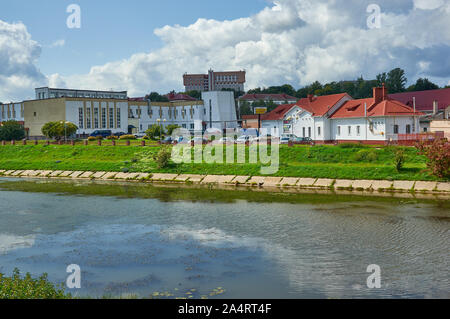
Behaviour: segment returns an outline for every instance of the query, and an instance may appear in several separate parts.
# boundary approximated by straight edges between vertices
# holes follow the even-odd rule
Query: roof
[[[407,92],[403,93],[390,94],[389,97],[409,106],[413,107],[413,96],[416,100],[416,110],[423,111],[433,111],[433,101],[438,101],[438,109],[442,110],[450,106],[450,88],[445,88],[447,89],[442,89],[422,91]]]
[[[347,93],[340,93],[342,94],[337,94],[321,96],[316,97],[310,96],[306,98],[303,98],[296,103],[296,105],[308,112],[312,114],[312,116],[323,116],[336,104],[342,99],[347,96],[350,97]]]
[[[277,108],[272,111],[261,116],[261,119],[265,121],[273,121],[280,120],[284,119],[285,115],[294,107],[297,106],[294,104],[284,104],[277,107]]]
[[[382,116],[403,116],[424,115],[424,113],[418,111],[414,112],[412,108],[398,101],[388,98],[385,99],[374,105],[374,98],[368,98],[366,99],[350,100],[344,103],[337,111],[332,114],[330,118],[346,118],[365,117],[365,105],[367,105],[367,117]]]
[[[296,101],[299,99],[298,98],[285,94],[247,94],[239,98],[239,100],[247,100],[256,101],[262,100],[283,101]]]
[[[166,95],[165,95],[169,100],[170,102],[175,101],[196,101],[198,100],[188,95],[179,93],[170,93]]]
[[[249,120],[258,119],[258,115],[242,115],[242,119],[245,120]]]
[[[134,98],[128,98],[128,101],[142,102],[146,101],[144,97],[138,97]]]

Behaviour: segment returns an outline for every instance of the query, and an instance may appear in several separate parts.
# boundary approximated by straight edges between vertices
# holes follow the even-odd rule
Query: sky
[[[7,102],[34,98],[34,87],[44,86],[85,89],[127,90],[130,96],[141,96],[153,91],[164,93],[183,90],[182,73],[206,73],[210,67],[218,71],[247,70],[246,89],[289,83],[297,89],[317,80],[323,82],[355,79],[361,75],[365,78],[374,78],[377,74],[398,67],[405,69],[410,85],[420,77],[426,77],[442,86],[450,84],[450,0],[226,0],[170,0],[160,1],[130,0],[126,1],[112,0],[17,0],[0,2],[0,101]],[[68,28],[66,21],[71,14],[65,11],[72,3],[80,6],[81,28]],[[374,18],[377,13],[370,5],[375,4],[381,13]]]

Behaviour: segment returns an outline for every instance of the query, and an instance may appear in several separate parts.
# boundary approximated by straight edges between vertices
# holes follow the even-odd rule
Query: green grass
[[[15,146],[0,146],[0,169],[19,169],[99,171],[120,171],[124,169],[131,171],[198,174],[233,175],[261,175],[261,164],[230,164],[222,163],[208,164],[204,163],[198,164],[177,164],[171,163],[167,168],[157,169],[152,157],[158,151],[160,147],[120,146],[115,147],[109,146],[85,145],[39,145]],[[395,150],[399,147],[372,147],[359,145],[349,146],[300,146],[290,147],[282,145],[280,149],[280,163],[278,172],[273,176],[305,177],[343,179],[434,180],[439,180],[426,171],[426,158],[418,154],[416,149],[412,147],[404,147],[406,159],[405,166],[400,172],[395,171],[394,158]]]

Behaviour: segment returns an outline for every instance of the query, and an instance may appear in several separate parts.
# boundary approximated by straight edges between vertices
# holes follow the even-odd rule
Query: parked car
[[[98,137],[100,136],[104,138],[108,137],[113,135],[111,130],[98,130],[94,131],[91,135],[90,133],[90,137]]]
[[[285,135],[283,136],[282,136],[280,140],[280,144],[287,144],[291,141],[293,141],[293,138],[290,136]]]
[[[196,137],[192,138],[189,142],[191,143],[194,142],[194,144],[202,144],[204,145],[208,143],[209,141],[207,139],[200,137]]]
[[[173,143],[174,140],[173,139],[171,136],[169,136],[165,138],[161,141],[161,144],[169,145]]]
[[[137,133],[133,135],[137,138],[142,138],[146,136],[146,134],[144,133]]]
[[[309,137],[297,137],[295,138],[294,139],[294,143],[303,144],[310,144],[314,141]]]
[[[224,137],[220,139],[216,141],[215,140],[213,144],[224,144],[228,145],[230,144],[234,144],[234,139],[229,137]]]
[[[247,142],[251,143],[255,138],[251,136],[247,135],[243,135],[239,137],[238,137],[235,142],[237,144],[245,144]]]

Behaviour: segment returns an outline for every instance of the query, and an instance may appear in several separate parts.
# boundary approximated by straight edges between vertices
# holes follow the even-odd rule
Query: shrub
[[[378,158],[378,157],[377,153],[373,150],[360,150],[352,156],[354,161],[367,161],[372,162],[377,160]]]
[[[395,166],[397,171],[399,172],[403,167],[405,160],[405,153],[403,149],[398,149],[395,151],[394,162]]]
[[[161,126],[157,124],[153,124],[146,132],[146,135],[151,139],[156,140],[157,138],[159,139],[161,134],[165,135],[164,130],[163,128],[161,132]]]
[[[116,140],[119,138],[116,136],[109,136],[105,138],[108,140]]]
[[[95,139],[98,140],[103,140],[103,136],[96,136]]]
[[[137,138],[133,135],[124,135],[120,137],[120,140],[134,140]]]
[[[23,127],[24,126],[20,124],[16,121],[6,121],[2,123],[2,126],[0,126],[0,140],[4,140],[8,141],[13,140],[20,140],[24,138],[25,136],[25,131]]]
[[[441,178],[450,176],[450,143],[444,139],[439,140],[434,140],[432,144],[428,145],[422,142],[417,145],[420,154],[425,155],[427,159],[427,167],[432,173],[434,175]]]
[[[160,169],[167,167],[171,158],[172,153],[170,148],[166,146],[164,146],[160,148],[159,152],[154,155],[153,158],[154,160],[157,164],[157,168]]]
[[[52,139],[53,138],[57,140],[61,140],[62,139],[66,136],[67,137],[74,135],[78,129],[78,128],[75,124],[68,122],[60,121],[56,121],[54,122],[49,122],[44,125],[41,130],[44,135],[48,138]]]
[[[96,137],[90,136],[89,138],[88,136],[88,141],[93,141],[97,140]]]
[[[7,277],[0,273],[0,299],[68,299],[72,298],[71,294],[66,294],[62,285],[58,287],[49,282],[46,274],[44,274],[38,278],[32,278],[30,274],[28,273],[22,278],[18,269],[15,269],[11,277]]]
[[[167,135],[171,136],[174,130],[179,129],[177,128],[181,128],[181,127],[177,125],[171,124],[172,125],[168,125],[166,128],[167,132]]]

